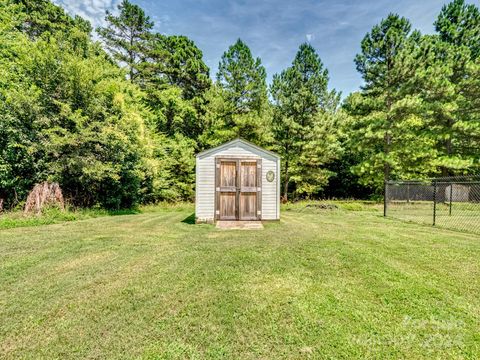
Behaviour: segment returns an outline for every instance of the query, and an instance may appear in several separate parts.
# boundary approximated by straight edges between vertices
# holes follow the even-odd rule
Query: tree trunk
[[[31,192],[28,195],[24,210],[24,213],[34,212],[38,214],[41,212],[44,207],[49,206],[55,205],[64,211],[64,201],[62,191],[58,183],[43,182],[43,183],[35,185]]]
[[[283,193],[282,202],[286,203],[288,200],[288,187],[289,183],[288,166],[288,159],[285,164],[285,176],[284,189]]]
[[[385,156],[388,156],[390,150],[390,146],[391,138],[387,130],[385,133],[384,139],[385,143],[384,150]],[[390,179],[390,164],[387,162],[389,161],[384,161],[384,182],[389,181]]]
[[[133,84],[134,80],[134,65],[135,55],[133,49],[134,41],[134,37],[133,30],[134,29],[130,28],[130,37],[129,41],[130,45],[130,48],[128,52],[130,64],[129,65],[129,70],[130,80]]]
[[[392,136],[389,132],[392,127],[392,121],[390,113],[392,108],[392,103],[393,103],[391,91],[391,83],[390,72],[393,66],[393,60],[389,53],[386,60],[387,64],[387,74],[386,72],[387,88],[386,104],[387,112],[387,121],[384,139],[384,154],[387,159],[390,152]],[[390,180],[390,176],[391,170],[390,165],[386,159],[384,162],[384,183]]]
[[[453,122],[451,118],[450,117],[447,121],[447,128],[450,132],[450,136],[449,138],[445,140],[445,149],[447,157],[450,158],[453,152],[453,146],[451,136],[451,130],[453,126]],[[446,177],[450,175],[450,172],[448,168],[444,166],[442,166],[441,173],[442,177]]]
[[[282,198],[282,202],[285,203],[288,201],[288,187],[289,183],[288,179],[286,179],[284,185],[284,194]]]

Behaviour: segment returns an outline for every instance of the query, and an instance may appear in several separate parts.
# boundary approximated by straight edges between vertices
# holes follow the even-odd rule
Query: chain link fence
[[[390,181],[385,183],[384,216],[457,230],[466,231],[480,234],[480,176],[459,176],[411,181]]]

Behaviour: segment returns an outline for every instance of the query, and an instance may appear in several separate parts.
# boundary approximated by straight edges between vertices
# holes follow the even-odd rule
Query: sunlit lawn
[[[437,202],[436,207],[435,222],[437,227],[442,227],[447,229],[463,231],[475,233],[480,235],[480,202],[453,202],[451,208],[448,202]],[[431,225],[433,224],[433,201],[413,201],[408,203],[400,201],[388,204],[388,216],[393,218]]]
[[[58,224],[0,230],[0,358],[136,358],[183,359],[228,358],[232,359],[331,358],[477,358],[480,354],[480,237],[382,218],[378,209],[354,205],[348,210],[317,210],[300,205],[282,209],[282,222],[266,224],[264,231],[220,231],[209,225],[191,225],[193,207],[159,208],[137,215],[107,216]]]

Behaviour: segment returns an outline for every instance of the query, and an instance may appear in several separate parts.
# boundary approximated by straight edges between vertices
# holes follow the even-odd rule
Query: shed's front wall
[[[215,158],[220,157],[252,158],[253,157],[262,159],[262,191],[261,195],[262,203],[262,219],[267,220],[274,220],[279,219],[279,198],[277,190],[278,178],[278,159],[268,154],[240,143],[236,143],[229,147],[197,157],[196,162],[196,206],[195,210],[197,221],[204,222],[210,222],[214,220],[215,214]],[[271,170],[275,172],[275,180],[271,182],[266,181],[266,173]]]

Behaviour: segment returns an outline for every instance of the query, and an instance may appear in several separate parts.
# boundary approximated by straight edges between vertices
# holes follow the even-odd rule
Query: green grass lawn
[[[472,235],[382,218],[377,208],[354,204],[337,210],[315,210],[301,205],[284,208],[281,222],[266,224],[264,231],[220,231],[209,225],[191,225],[193,207],[157,208],[144,213],[120,216],[107,216],[49,225],[0,230],[0,358],[90,358],[203,359],[208,358],[255,359],[352,358],[478,358],[480,354],[480,236]]]
[[[476,202],[464,202],[466,203],[456,202],[452,203],[452,207],[451,211],[448,203],[440,202],[436,204],[436,226],[454,230],[464,231],[479,234],[480,236],[480,203]],[[389,203],[387,213],[389,217],[425,224],[432,225],[433,221],[433,202],[421,201],[413,201],[409,203],[399,201]]]

